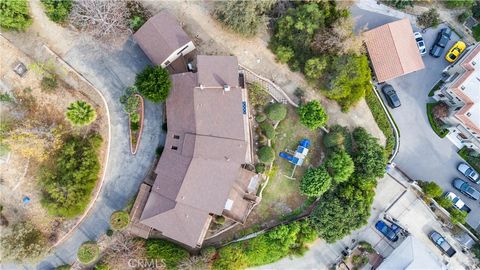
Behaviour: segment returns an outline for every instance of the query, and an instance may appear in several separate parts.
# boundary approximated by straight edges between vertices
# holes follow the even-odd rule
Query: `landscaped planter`
[[[130,143],[130,147],[131,153],[135,155],[137,151],[140,144],[144,121],[144,101],[143,97],[138,94],[134,94],[134,96],[138,98],[140,102],[140,104],[138,107],[136,112],[137,112],[140,117],[139,122],[136,124],[139,125],[137,129],[133,128],[132,130],[132,123],[130,115],[129,116],[129,125]]]

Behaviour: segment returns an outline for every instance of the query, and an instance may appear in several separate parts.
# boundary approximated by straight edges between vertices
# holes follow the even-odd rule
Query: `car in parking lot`
[[[385,84],[382,88],[382,91],[388,104],[391,108],[396,108],[401,106],[401,103],[396,92],[393,87],[389,84]]]
[[[441,56],[445,47],[450,39],[451,35],[452,32],[450,28],[442,28],[437,35],[437,37],[433,46],[430,51],[430,55],[437,58]]]
[[[465,43],[461,41],[457,41],[450,49],[447,53],[445,57],[446,60],[451,63],[455,62],[463,51],[465,50],[466,46],[466,44]]]
[[[418,50],[419,48],[420,55],[422,55],[426,54],[426,47],[425,42],[423,38],[423,37],[420,32],[415,32],[414,34],[415,40],[417,44]]]
[[[385,221],[380,220],[375,224],[375,228],[379,231],[389,240],[393,242],[396,242],[398,239],[397,231],[401,229],[393,223],[391,227],[384,222]]]
[[[471,210],[455,193],[451,192],[447,192],[444,196],[449,200],[452,201],[454,207],[458,209],[466,212],[470,214]]]
[[[455,178],[452,183],[454,187],[467,196],[475,200],[479,200],[480,198],[480,192],[479,192],[474,188],[467,183],[468,182],[461,180],[463,179]]]
[[[448,256],[451,257],[456,254],[456,250],[449,244],[441,234],[436,231],[432,231],[429,235],[429,237],[440,250]]]
[[[480,184],[480,177],[478,173],[472,168],[467,164],[462,162],[457,167],[458,171],[459,171],[464,175],[470,180],[476,183],[476,184]]]

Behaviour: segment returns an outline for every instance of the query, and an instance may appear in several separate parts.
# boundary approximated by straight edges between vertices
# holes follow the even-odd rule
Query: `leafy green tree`
[[[355,173],[359,178],[366,179],[372,179],[379,177],[383,177],[386,169],[386,165],[387,161],[385,155],[384,148],[379,144],[377,139],[372,136],[363,128],[356,128],[353,133],[353,137],[355,144],[355,152],[353,158],[355,165]]]
[[[293,58],[295,54],[293,49],[289,47],[280,45],[273,49],[273,53],[274,52],[276,56],[278,61],[281,63],[287,63]]]
[[[307,78],[313,80],[319,79],[323,74],[327,67],[328,63],[327,58],[323,57],[315,57],[306,61],[304,69],[304,73]]]
[[[29,14],[28,0],[0,0],[0,27],[9,30],[13,30],[24,31],[32,24],[32,20]]]
[[[244,0],[234,0],[232,1],[219,1],[215,2],[213,14],[215,18],[221,22],[229,29],[245,36],[251,36],[256,35],[259,25],[265,21],[263,14],[271,8],[275,1],[275,0],[256,1]]]
[[[349,179],[352,175],[355,169],[354,163],[352,159],[348,153],[344,150],[340,149],[330,154],[325,162],[325,165],[335,183],[340,183],[345,181]]]
[[[82,126],[87,125],[93,122],[96,118],[96,113],[93,107],[88,103],[84,101],[77,101],[72,103],[71,103],[67,109],[66,116],[69,121],[74,125],[78,126]]]
[[[449,212],[450,212],[450,221],[454,224],[466,224],[467,212],[460,210],[456,208],[452,208]]]
[[[273,121],[279,122],[285,119],[287,112],[287,108],[284,104],[276,103],[275,103],[268,105],[265,111],[268,118]]]
[[[434,8],[430,8],[428,11],[424,12],[420,15],[417,18],[417,23],[421,26],[425,28],[434,27],[438,26],[440,22],[440,16],[436,9]]]
[[[276,134],[274,127],[269,123],[267,122],[262,122],[260,125],[262,132],[267,138],[271,140],[275,138]]]
[[[310,197],[319,197],[328,190],[331,186],[332,182],[332,178],[324,166],[321,166],[317,168],[310,168],[306,171],[301,180],[300,185],[300,189],[301,193]]]
[[[159,66],[151,67],[153,66],[147,66],[141,73],[137,74],[136,78],[135,85],[140,93],[147,99],[151,101],[156,103],[165,101],[169,94],[170,89],[172,85],[169,75],[168,71],[166,69]]]
[[[335,148],[337,147],[342,148],[345,139],[344,135],[340,132],[336,131],[330,131],[330,132],[325,134],[323,137],[323,142],[326,148]]]
[[[313,100],[303,105],[298,108],[298,113],[300,117],[300,122],[305,126],[312,130],[319,128],[325,125],[328,120],[328,116],[322,106],[318,100]]]
[[[91,193],[97,180],[100,169],[100,164],[98,156],[98,150],[102,141],[101,136],[96,133],[91,133],[85,138],[78,136],[74,136],[66,140],[64,144],[58,152],[54,163],[50,165],[45,165],[40,176],[40,183],[42,194],[42,205],[47,208],[48,212],[51,214],[64,217],[73,217],[83,212],[90,200]]]
[[[14,225],[11,230],[4,230],[1,235],[0,242],[2,249],[2,262],[7,261],[25,262],[34,260],[43,255],[46,249],[47,240],[40,230],[37,229],[32,223],[23,221]]]
[[[173,243],[169,242],[165,240],[153,239],[148,239],[146,242],[146,254],[148,259],[154,259],[163,260],[165,264],[167,269],[176,269],[178,264],[183,260],[189,257],[188,251],[181,247]]]
[[[53,21],[57,23],[61,23],[65,22],[68,18],[69,15],[72,8],[72,0],[41,0],[42,3],[44,7],[46,15]]]
[[[442,189],[439,185],[434,182],[423,182],[421,185],[422,188],[426,195],[430,197],[431,198],[438,198],[443,194],[443,190]]]
[[[257,154],[260,161],[264,163],[269,163],[273,161],[275,157],[275,152],[272,147],[267,146],[263,146],[258,150]]]
[[[364,55],[342,55],[344,56],[335,57],[330,66],[328,80],[328,84],[323,87],[325,95],[329,98],[337,101],[341,105],[342,110],[346,111],[364,97],[367,90],[371,89],[371,72],[368,63],[368,58]]]
[[[475,1],[473,0],[445,0],[444,3],[448,8],[453,8],[468,7],[468,8],[472,7]]]

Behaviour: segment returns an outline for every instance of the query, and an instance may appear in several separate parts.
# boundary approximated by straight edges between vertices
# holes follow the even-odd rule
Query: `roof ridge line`
[[[401,70],[402,68],[402,73],[405,73],[405,70],[404,65],[401,58],[399,56],[399,51],[396,43],[396,39],[393,34],[391,27],[391,23],[388,23],[387,26],[390,33],[390,35],[392,38],[396,53],[395,56],[398,60],[400,64]],[[408,23],[410,23],[408,19],[408,18],[404,17],[406,18],[400,20],[400,21],[406,19],[408,20]],[[393,21],[396,22],[398,21]]]

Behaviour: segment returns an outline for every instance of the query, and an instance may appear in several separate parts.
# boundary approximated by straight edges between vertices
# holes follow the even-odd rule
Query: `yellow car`
[[[445,57],[446,60],[451,63],[455,62],[460,55],[465,49],[466,48],[466,44],[464,42],[460,41],[458,41],[452,46],[448,52]]]

